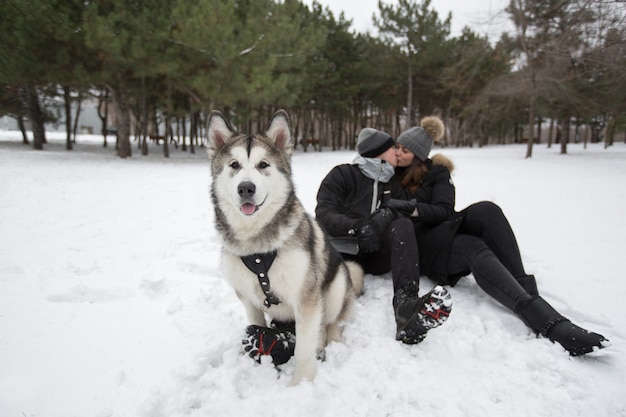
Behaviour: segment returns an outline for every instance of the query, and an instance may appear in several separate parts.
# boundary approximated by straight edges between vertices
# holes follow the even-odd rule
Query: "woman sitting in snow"
[[[441,119],[431,116],[422,120],[421,125],[406,130],[397,139],[397,163],[396,174],[408,193],[408,200],[389,199],[386,206],[413,218],[418,243],[420,271],[444,285],[455,285],[461,277],[472,273],[478,285],[495,300],[514,312],[534,331],[561,345],[574,357],[611,345],[603,336],[580,328],[561,315],[539,295],[535,278],[525,272],[514,233],[501,209],[494,203],[485,201],[474,204],[459,212],[454,212],[455,198],[455,188],[450,176],[453,169],[451,161],[442,155],[435,155],[432,159],[428,158],[433,142],[440,139],[445,131]]]

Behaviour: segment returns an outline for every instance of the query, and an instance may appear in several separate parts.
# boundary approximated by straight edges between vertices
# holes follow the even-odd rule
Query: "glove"
[[[378,251],[380,248],[380,239],[391,222],[394,218],[393,212],[387,208],[382,208],[373,212],[366,221],[360,221],[355,227],[355,234],[358,240],[359,248],[361,253],[370,253]]]
[[[372,213],[369,218],[368,222],[372,227],[377,234],[380,239],[387,228],[393,220],[395,216],[393,212],[388,208],[380,208]]]
[[[359,252],[364,253],[368,253],[377,252],[380,248],[380,240],[372,225],[368,223],[365,223],[355,228],[355,233],[358,243],[359,248]]]
[[[401,213],[407,215],[414,217],[418,217],[417,206],[416,208],[417,203],[415,199],[408,200],[396,199],[393,198],[386,201],[384,205],[390,209],[396,210]]]

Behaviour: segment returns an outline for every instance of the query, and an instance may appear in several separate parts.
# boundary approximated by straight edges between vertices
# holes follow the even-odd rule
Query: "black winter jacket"
[[[334,237],[346,237],[359,220],[367,218],[370,214],[374,181],[363,174],[357,165],[349,164],[342,164],[333,168],[321,183],[317,196],[317,204],[315,212],[317,219],[327,233]],[[383,192],[388,190],[392,198],[406,199],[406,194],[402,187],[394,176],[388,183],[378,183],[378,201],[382,201]]]
[[[418,243],[420,262],[420,274],[428,276],[443,284],[455,284],[460,277],[452,277],[448,276],[446,267],[450,252],[452,242],[464,217],[464,212],[456,213],[454,209],[455,201],[455,188],[451,178],[451,173],[453,169],[453,163],[443,155],[438,154],[428,161],[429,169],[423,180],[422,185],[416,193],[407,195],[409,199],[416,198],[419,217],[413,218]]]

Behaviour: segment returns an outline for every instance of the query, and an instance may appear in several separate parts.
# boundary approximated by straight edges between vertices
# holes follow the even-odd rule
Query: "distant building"
[[[100,134],[102,127],[102,123],[97,112],[97,100],[89,99],[82,101],[77,128],[77,134]],[[47,111],[53,112],[56,116],[58,122],[52,123],[46,123],[45,127],[46,131],[57,132],[65,132],[65,114],[63,102],[59,100],[47,104]],[[2,116],[0,119],[0,130],[20,130],[16,119],[8,116]],[[76,117],[76,104],[72,103],[72,118]],[[27,130],[30,131],[31,127],[29,121],[25,120]],[[74,125],[74,119],[71,124]]]

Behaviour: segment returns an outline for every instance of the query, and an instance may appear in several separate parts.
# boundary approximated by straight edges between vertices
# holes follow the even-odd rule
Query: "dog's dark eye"
[[[230,163],[230,166],[231,168],[236,170],[240,168],[240,166],[239,162],[235,161],[234,161]]]
[[[270,166],[269,165],[267,162],[263,161],[262,161],[258,164],[258,168],[260,169],[264,169]]]

